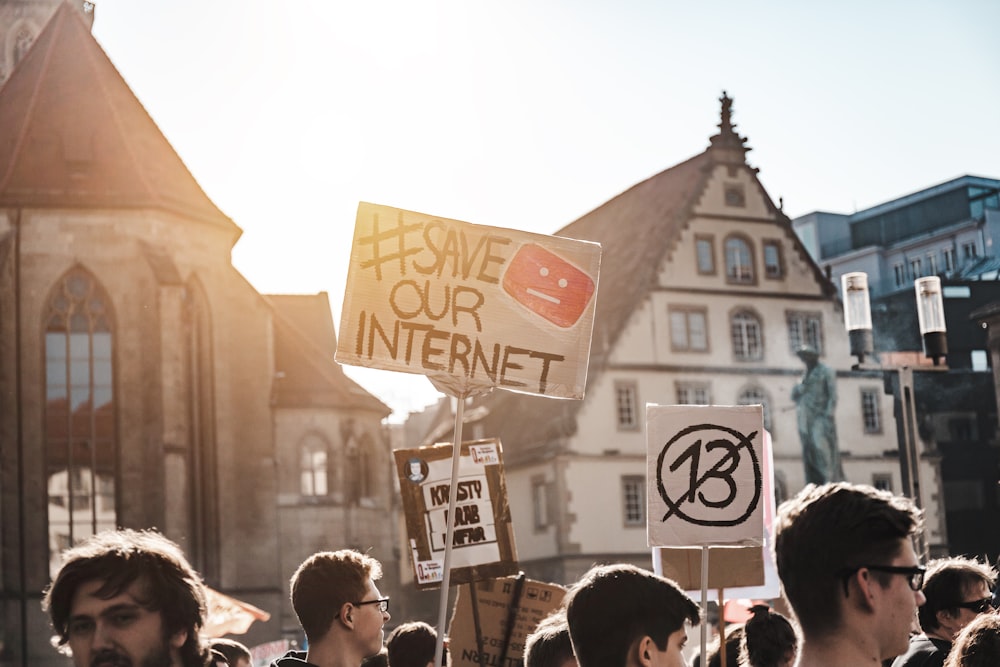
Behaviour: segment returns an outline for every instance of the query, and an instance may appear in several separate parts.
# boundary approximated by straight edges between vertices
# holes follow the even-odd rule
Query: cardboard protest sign
[[[451,583],[458,584],[517,572],[517,559],[503,468],[500,440],[490,439],[462,443],[456,492],[455,521],[450,565]],[[451,477],[453,444],[440,444],[434,446],[395,450],[394,455],[401,491],[416,587],[424,589],[439,587],[443,577]]]
[[[765,581],[763,549],[759,547],[748,546],[744,547],[713,547],[709,549],[708,589],[729,589],[734,587],[763,585]],[[688,591],[701,590],[701,562],[702,554],[700,548],[653,548],[654,571],[677,582],[680,587]]]
[[[647,539],[649,546],[764,545],[763,475],[761,465],[763,434],[763,414],[761,405],[744,406],[656,405],[647,404]]]
[[[449,631],[449,650],[452,667],[481,667],[487,665],[498,667],[519,667],[523,664],[524,641],[543,618],[560,606],[566,591],[562,586],[543,583],[524,578],[523,574],[519,576],[487,580],[459,587]]]
[[[427,375],[439,389],[456,397],[479,393],[495,387],[561,398],[583,398],[587,374],[600,261],[600,246],[595,243],[473,224],[362,202],[358,209],[336,355],[337,362]]]

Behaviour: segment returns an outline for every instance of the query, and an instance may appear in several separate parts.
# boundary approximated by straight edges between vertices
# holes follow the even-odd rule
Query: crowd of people
[[[725,664],[734,667],[833,667],[867,665],[875,667],[980,667],[1000,665],[1000,619],[995,610],[996,569],[967,556],[943,558],[921,565],[911,539],[921,530],[921,515],[910,499],[866,486],[840,482],[809,486],[778,509],[773,547],[775,563],[792,619],[765,605],[754,606],[745,624],[731,628],[697,666]],[[55,632],[54,644],[71,656],[75,667],[252,667],[251,652],[235,639],[204,640],[205,594],[201,580],[178,546],[157,532],[122,529],[98,534],[65,551],[61,568],[44,594],[43,604]],[[689,630],[701,622],[702,610],[675,582],[630,564],[596,565],[570,586],[562,606],[538,624],[524,644],[524,667],[684,667]],[[412,621],[400,624],[386,637],[390,600],[376,587],[382,573],[379,560],[351,549],[316,553],[300,565],[290,579],[291,602],[306,640],[306,651],[290,651],[270,667],[433,667],[439,634],[430,624]]]

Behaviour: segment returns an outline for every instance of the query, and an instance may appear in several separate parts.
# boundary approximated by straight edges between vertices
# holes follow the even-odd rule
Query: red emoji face
[[[525,307],[560,327],[567,328],[575,324],[583,313],[595,289],[594,282],[586,273],[539,245],[528,244],[521,247],[513,257],[503,278],[503,289]]]

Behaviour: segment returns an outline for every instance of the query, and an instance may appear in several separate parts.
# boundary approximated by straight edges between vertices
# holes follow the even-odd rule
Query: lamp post
[[[842,275],[842,292],[844,301],[845,323],[849,338],[851,354],[859,360],[852,368],[856,370],[877,372],[881,374],[885,392],[893,396],[894,416],[896,421],[902,485],[904,492],[918,508],[922,507],[916,405],[914,394],[913,368],[906,365],[885,368],[879,364],[866,364],[865,357],[873,355],[873,339],[867,274],[859,271]],[[948,370],[942,362],[947,353],[946,330],[940,277],[924,277],[915,281],[918,318],[925,356],[934,360],[934,370]],[[921,531],[917,536],[917,553],[926,558],[928,545],[925,532]]]

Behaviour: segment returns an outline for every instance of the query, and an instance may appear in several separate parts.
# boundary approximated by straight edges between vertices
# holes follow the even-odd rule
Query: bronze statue
[[[845,480],[838,447],[834,414],[837,399],[835,375],[831,368],[820,362],[817,350],[809,345],[803,345],[795,352],[807,367],[801,382],[795,385],[791,395],[797,406],[797,423],[803,454],[806,482],[819,484]]]

